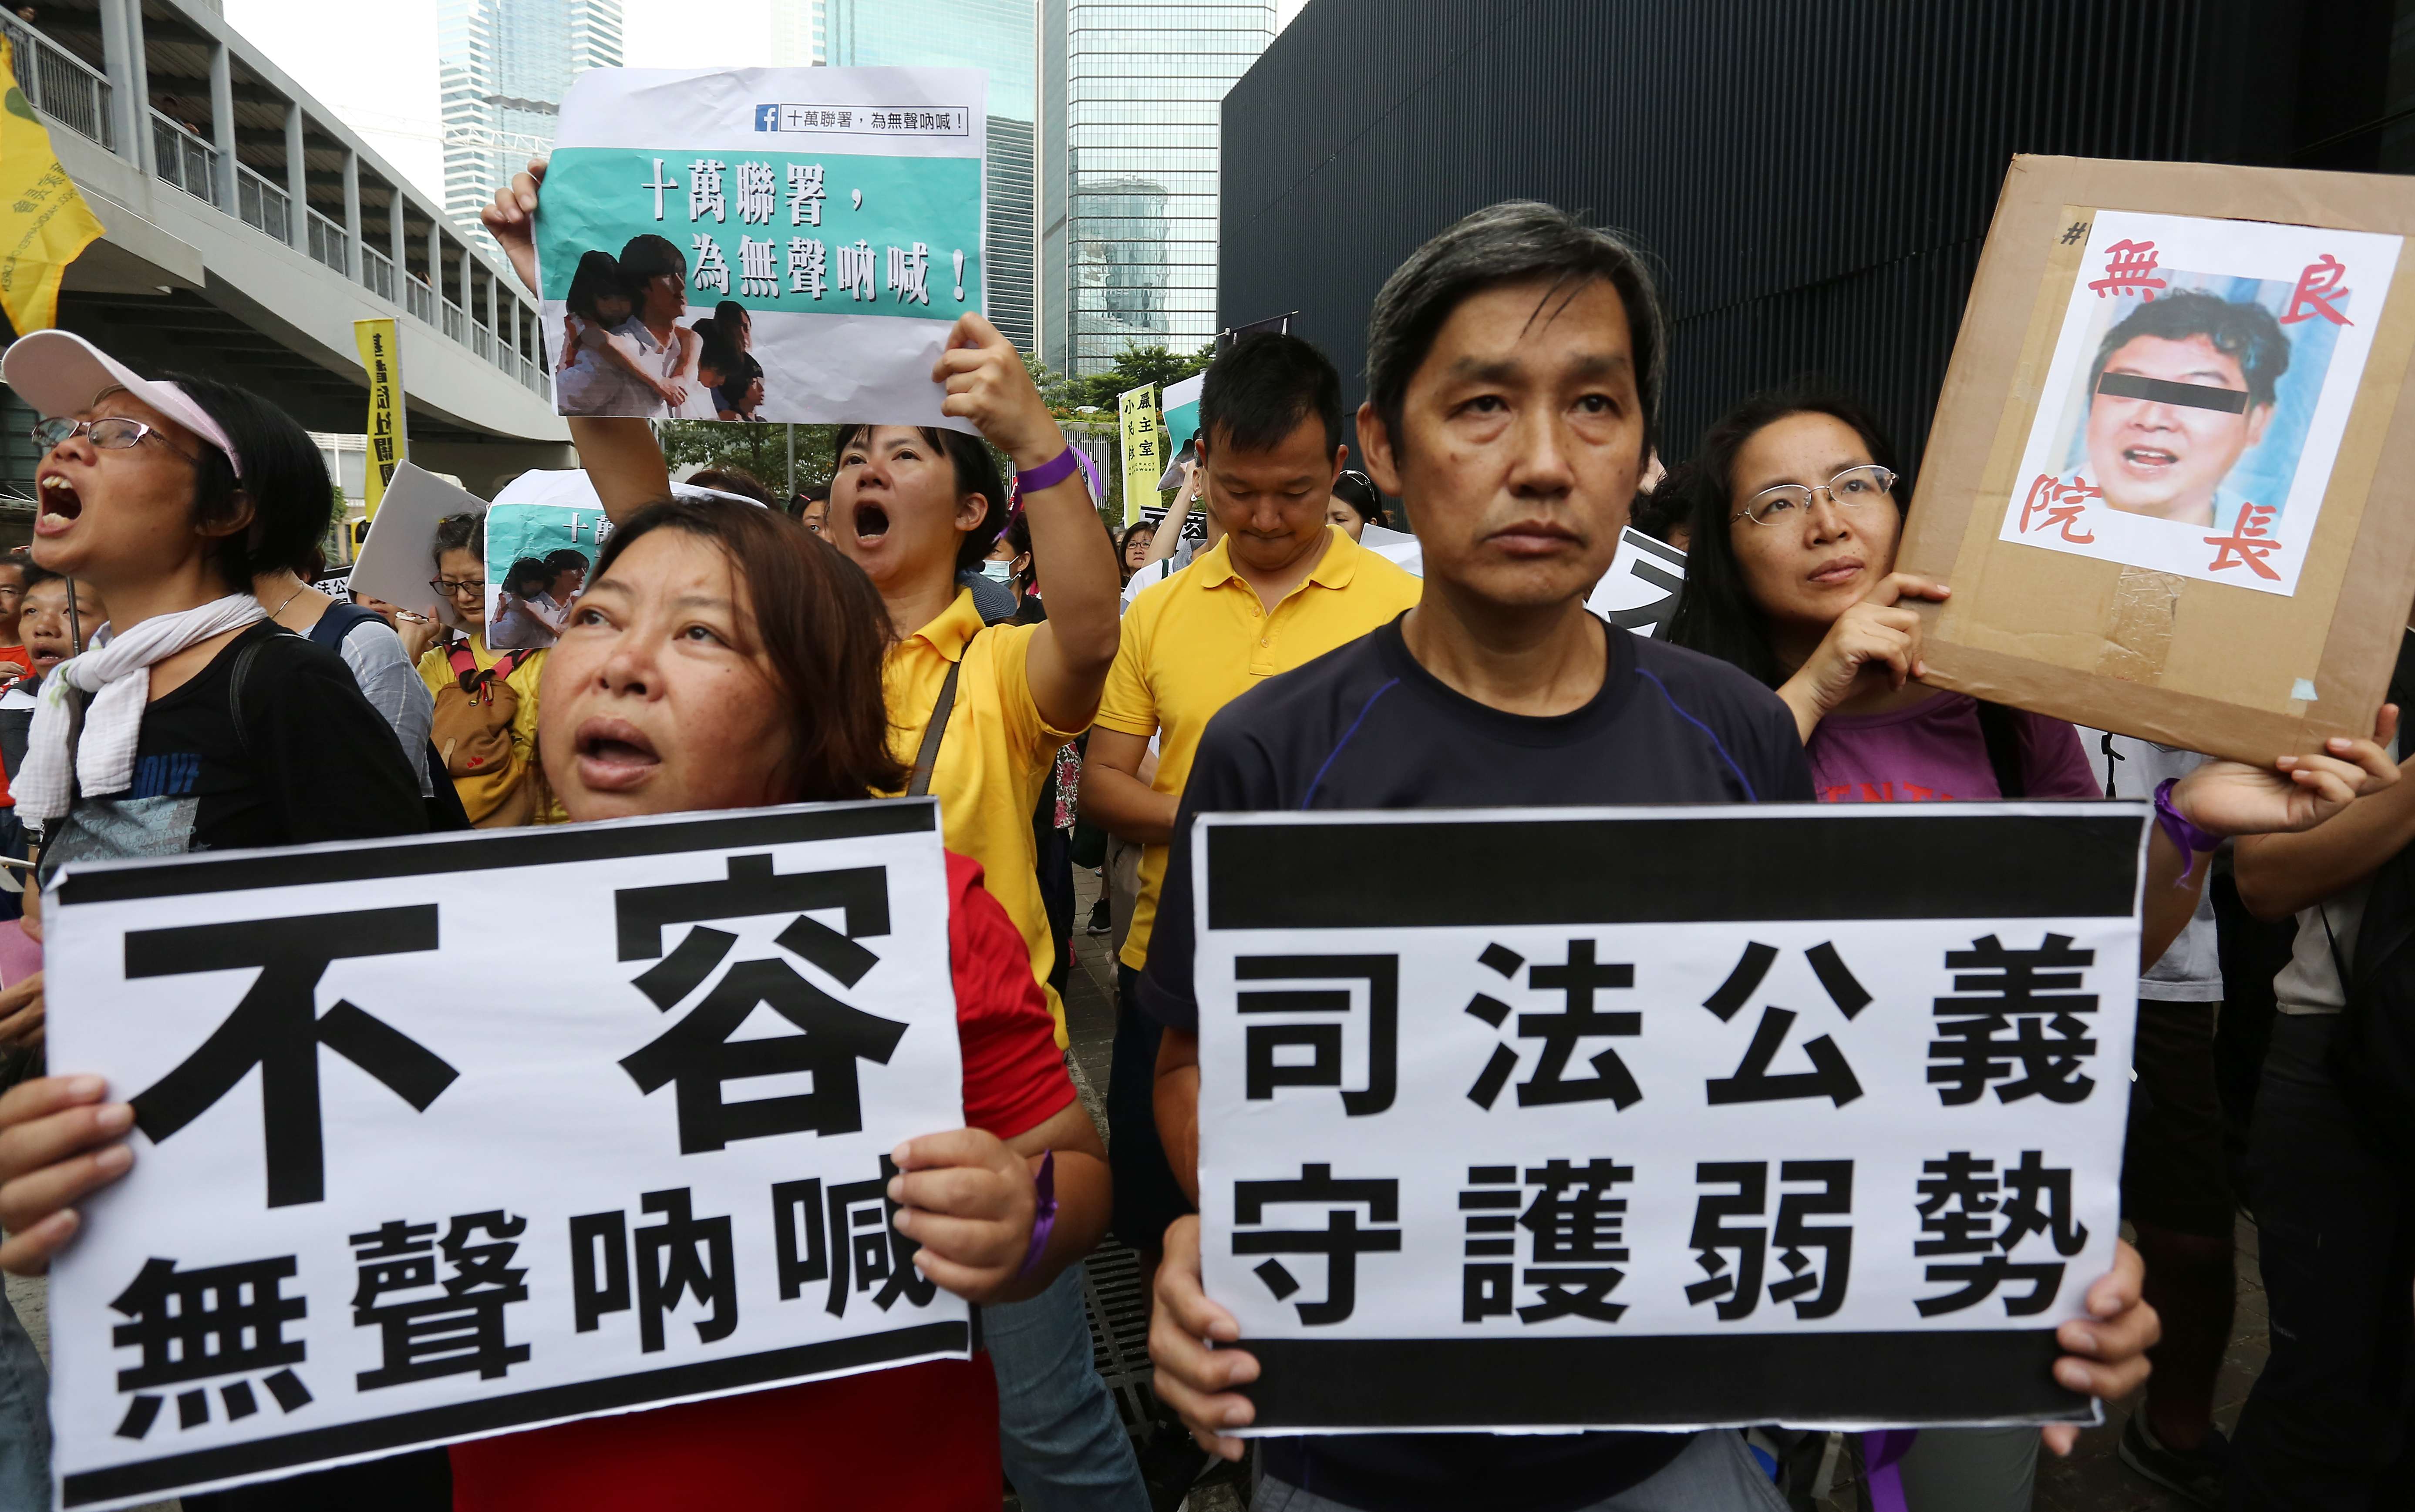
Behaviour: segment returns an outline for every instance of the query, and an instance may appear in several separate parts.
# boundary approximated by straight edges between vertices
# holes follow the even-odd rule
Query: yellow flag
[[[396,321],[389,318],[355,321],[356,343],[368,384],[364,516],[373,521],[384,492],[406,452],[406,423]]]
[[[0,113],[0,308],[19,335],[55,325],[57,293],[65,268],[104,232],[59,162],[47,131],[16,82],[13,52],[6,36],[0,36],[0,82],[7,85]]]

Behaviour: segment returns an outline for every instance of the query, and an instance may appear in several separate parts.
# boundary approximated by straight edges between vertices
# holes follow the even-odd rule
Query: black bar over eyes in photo
[[[2244,413],[2249,395],[2243,390],[2211,385],[2170,382],[2134,374],[2105,372],[2099,380],[2096,392],[2108,397],[2136,399],[2230,413]]]
[[[2143,818],[2101,810],[2085,816],[1926,815],[1432,820],[1206,826],[1210,928],[1381,928],[1795,921],[2128,917],[2136,895]]]

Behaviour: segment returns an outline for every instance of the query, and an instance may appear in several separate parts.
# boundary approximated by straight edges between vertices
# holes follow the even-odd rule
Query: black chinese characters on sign
[[[1335,1325],[1350,1317],[1356,1306],[1358,1257],[1362,1253],[1397,1253],[1402,1250],[1398,1179],[1336,1179],[1328,1163],[1303,1163],[1299,1178],[1236,1182],[1233,1252],[1237,1255],[1305,1255],[1325,1257],[1327,1293],[1321,1301],[1294,1303],[1303,1325]],[[1281,1229],[1266,1227],[1268,1206],[1298,1205],[1326,1209],[1324,1228]],[[1278,1301],[1288,1301],[1302,1286],[1280,1259],[1268,1258],[1252,1270]],[[1358,1223],[1358,1208],[1367,1211],[1368,1224]]]
[[[356,1388],[365,1391],[451,1374],[472,1373],[492,1381],[531,1357],[531,1346],[507,1341],[504,1309],[528,1299],[524,1269],[512,1266],[527,1220],[494,1210],[452,1217],[441,1242],[435,1239],[437,1224],[389,1220],[374,1230],[351,1235],[359,1279],[352,1301],[355,1326],[380,1328],[382,1365],[356,1376]],[[445,1274],[438,1279],[440,1254]]]
[[[1630,1260],[1623,1231],[1628,1200],[1612,1192],[1634,1180],[1633,1168],[1598,1156],[1581,1165],[1557,1158],[1521,1173],[1516,1166],[1471,1166],[1460,1201],[1467,1235],[1462,1280],[1462,1320],[1470,1324],[1514,1313],[1528,1325],[1568,1315],[1615,1324],[1628,1309],[1610,1297],[1627,1274],[1618,1267]],[[1528,1265],[1520,1269],[1515,1264],[1519,1230],[1524,1230]],[[1536,1300],[1521,1307],[1515,1304],[1518,1285],[1535,1290]]]
[[[2047,934],[2036,950],[2009,949],[1992,934],[1944,955],[1957,993],[1935,999],[1936,1037],[1929,1046],[1928,1082],[1939,1088],[1944,1106],[1974,1103],[1991,1085],[1998,1101],[2008,1104],[2034,1095],[2060,1104],[2084,1100],[2095,1083],[2082,1070],[2097,1049],[2090,1019],[2099,1007],[2096,996],[2078,992],[2095,951],[2077,949],[2069,936]]]
[[[885,1313],[901,1296],[918,1308],[931,1303],[937,1287],[913,1267],[912,1259],[919,1244],[897,1232],[892,1223],[898,1205],[885,1194],[897,1167],[884,1154],[878,1177],[829,1186],[816,1178],[779,1183],[771,1188],[778,1280],[782,1300],[797,1299],[805,1284],[828,1281],[826,1310],[833,1317],[843,1316],[850,1295],[874,1291],[873,1303]]]
[[[1630,964],[1598,962],[1595,940],[1573,939],[1563,963],[1527,966],[1522,956],[1497,942],[1489,944],[1478,958],[1491,971],[1512,981],[1524,966],[1530,991],[1561,996],[1565,1007],[1559,1011],[1517,1013],[1514,1037],[1541,1042],[1531,1075],[1518,1085],[1516,1102],[1521,1107],[1607,1100],[1623,1111],[1643,1096],[1615,1047],[1602,1049],[1588,1058],[1593,1076],[1568,1078],[1568,1063],[1587,1038],[1641,1036],[1642,1016],[1638,1011],[1597,1010],[1597,992],[1631,990],[1634,972]],[[1520,1051],[1506,1043],[1497,1046],[1466,1096],[1489,1111],[1519,1068]],[[1498,1030],[1510,1019],[1511,1007],[1487,994],[1478,993],[1463,1010]]]
[[[163,1398],[150,1389],[237,1376],[218,1389],[227,1420],[248,1418],[261,1408],[248,1375],[266,1371],[261,1383],[284,1414],[292,1414],[314,1400],[292,1368],[307,1357],[304,1342],[285,1337],[285,1329],[307,1314],[307,1298],[283,1295],[284,1284],[297,1276],[297,1259],[291,1255],[181,1271],[172,1259],[151,1258],[111,1306],[129,1321],[112,1327],[112,1344],[141,1350],[141,1363],[117,1372],[117,1390],[134,1393],[115,1434],[139,1441],[149,1433],[161,1410]],[[176,1395],[180,1430],[200,1427],[212,1419],[208,1390],[196,1385]]]
[[[1704,1161],[1696,1165],[1699,1194],[1690,1240],[1704,1278],[1685,1288],[1689,1305],[1713,1302],[1718,1319],[1727,1323],[1751,1316],[1758,1306],[1771,1250],[1787,1274],[1768,1283],[1767,1294],[1772,1303],[1792,1303],[1798,1321],[1832,1316],[1843,1306],[1849,1280],[1853,1235],[1850,1223],[1812,1224],[1810,1218],[1852,1215],[1853,1163],[1851,1160],[1778,1161],[1780,1191],[1775,1227],[1767,1225],[1770,1161]],[[1808,1252],[1817,1250],[1822,1258],[1816,1265]]]
[[[644,1095],[673,1085],[682,1155],[722,1149],[729,1141],[802,1132],[849,1133],[862,1130],[859,1062],[888,1063],[907,1025],[841,1003],[777,956],[732,962],[676,1024],[620,1063]],[[885,868],[779,874],[770,854],[730,857],[725,879],[619,891],[615,895],[620,960],[656,960],[634,983],[666,1013],[711,980],[738,941],[733,933],[698,925],[666,956],[663,933],[672,925],[794,912],[775,944],[845,986],[854,987],[878,960],[859,939],[890,933]],[[810,1091],[729,1101],[723,1096],[727,1083],[799,1072],[811,1075]],[[762,1039],[734,1039],[757,1008],[768,1008],[799,1032]],[[845,934],[810,916],[823,909],[843,910]]]
[[[1245,1016],[1245,1095],[1250,1100],[1270,1100],[1281,1086],[1329,1087],[1339,1091],[1347,1116],[1380,1115],[1391,1107],[1397,1085],[1398,956],[1385,955],[1241,956],[1235,963],[1236,977],[1241,983],[1313,981],[1339,983],[1328,987],[1245,987],[1238,994],[1237,1008]],[[1353,1010],[1353,983],[1364,983],[1367,995],[1368,1066],[1360,1087],[1345,1086],[1344,1023]],[[1305,1051],[1305,1059],[1286,1054]]]
[[[315,993],[325,968],[336,960],[435,951],[439,943],[438,906],[427,905],[131,932],[125,936],[125,974],[129,980],[257,967],[259,974],[234,1010],[193,1054],[131,1100],[140,1128],[155,1144],[174,1136],[259,1067],[269,1207],[318,1203],[325,1193],[318,1053],[322,1044],[349,1059],[419,1112],[425,1112],[458,1075],[442,1057],[346,999],[321,1015]]]
[[[1996,1161],[1958,1150],[1924,1164],[1919,1191],[1920,1237],[1914,1244],[1915,1256],[1969,1256],[1969,1260],[1928,1265],[1925,1278],[1932,1283],[1958,1282],[1959,1290],[1916,1300],[1919,1315],[1928,1317],[1971,1308],[1991,1297],[2006,1281],[2028,1285],[2026,1295],[2002,1298],[2006,1317],[2034,1316],[2048,1310],[2059,1293],[2067,1259],[2085,1247],[2089,1231],[2071,1213],[2071,1170],[2045,1167],[2040,1151],[2028,1150],[1998,1175]],[[2062,1258],[2016,1260],[2015,1253],[2033,1239],[2041,1241],[2025,1251],[2033,1257],[2046,1250]]]

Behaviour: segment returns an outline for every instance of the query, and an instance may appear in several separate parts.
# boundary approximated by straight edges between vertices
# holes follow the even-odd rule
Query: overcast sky
[[[226,20],[352,127],[425,194],[442,202],[442,158],[440,145],[434,0],[382,0],[376,54],[365,51],[358,27],[328,25],[328,0],[224,0]],[[712,67],[739,62],[743,38],[768,36],[772,0],[717,0],[712,28],[696,26],[693,0],[623,0],[626,56],[653,67]],[[1287,24],[1308,0],[1277,0],[1278,25]]]

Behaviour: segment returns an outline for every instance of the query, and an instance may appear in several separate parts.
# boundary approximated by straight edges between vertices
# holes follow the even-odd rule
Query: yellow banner
[[[14,51],[6,37],[0,37],[0,82],[6,85],[0,107],[0,308],[19,335],[55,325],[57,294],[64,271],[103,231],[58,160],[47,131],[16,82]]]
[[[373,520],[385,488],[406,452],[406,418],[396,321],[391,318],[355,321],[356,343],[369,385],[364,507],[367,518]]]
[[[1154,508],[1162,501],[1157,486],[1164,467],[1156,385],[1151,384],[1119,395],[1118,404],[1123,457],[1124,523],[1128,526],[1141,519],[1144,506]]]

